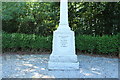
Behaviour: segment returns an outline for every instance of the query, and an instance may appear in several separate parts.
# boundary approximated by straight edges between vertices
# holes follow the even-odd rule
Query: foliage
[[[51,36],[45,37],[37,35],[32,34],[30,35],[16,33],[10,34],[4,32],[3,35],[3,39],[2,37],[3,41],[2,43],[3,45],[2,44],[3,50],[11,49],[10,51],[14,50],[12,49],[16,50],[33,50],[31,49],[36,50],[38,50],[41,49],[39,50],[44,49],[42,50],[47,49],[51,49],[51,46],[52,42],[51,44],[52,38]]]
[[[99,36],[84,35],[80,35],[76,36],[76,48],[81,51],[84,51],[88,53],[92,53],[93,54],[94,53],[99,54],[97,53],[101,54],[105,53],[103,54],[117,55],[118,55],[118,50],[120,46],[119,43],[119,39],[118,38],[120,35],[118,34],[119,35],[107,36],[109,35]]]
[[[118,40],[116,36],[110,36],[104,35],[106,36],[98,37],[97,48],[99,52],[106,53],[117,53],[118,51],[118,46],[119,48],[118,44]]]
[[[59,3],[57,2],[3,2],[2,5],[2,16],[3,30],[10,33],[16,33],[35,34],[46,36],[51,35],[54,30],[58,27],[59,22],[60,10]],[[75,31],[77,35],[81,34],[100,35],[112,35],[116,34],[120,32],[120,2],[113,2],[115,3],[107,2],[97,2],[99,3],[93,2],[70,2],[68,8],[69,6],[69,25],[71,28],[71,29]]]
[[[27,51],[34,50],[38,50],[36,51],[47,49],[47,50],[51,50],[52,46],[52,36],[48,36],[46,37],[38,35],[33,34],[29,35],[25,34],[13,33],[11,34],[3,32],[3,41],[2,43],[3,51],[11,50],[10,51],[14,50],[18,51],[16,50],[29,50]],[[82,35],[77,35],[76,38],[75,43],[76,41],[76,49],[81,51],[85,51],[87,53],[96,54],[94,53],[107,54],[116,55],[118,54],[118,50],[120,47],[120,34],[111,36],[106,35],[99,37],[101,36]]]
[[[75,3],[70,3],[69,13],[70,17],[69,16],[70,26],[75,30],[77,34],[85,34],[89,35],[87,34],[96,35],[101,35],[101,36],[105,34],[111,35],[113,34],[117,34],[120,30],[119,25],[120,27],[120,22],[119,24],[120,18],[119,19],[120,15],[120,2],[116,3],[104,2],[99,2],[97,3],[93,2],[81,3],[77,2]]]
[[[77,36],[76,37],[76,48],[79,50],[88,52],[93,53],[93,52],[95,49],[97,45],[97,41],[96,37],[94,37],[90,35],[79,35]]]
[[[44,36],[49,35],[53,32],[52,31],[56,29],[55,26],[57,23],[58,25],[58,17],[56,17],[58,13],[57,13],[50,8],[53,6],[54,6],[54,4],[48,3],[30,2],[22,2],[18,3],[14,2],[3,2],[2,15],[3,29],[5,32],[14,33],[19,33],[34,34],[32,33],[42,35]],[[54,7],[53,8],[57,10],[59,10]]]

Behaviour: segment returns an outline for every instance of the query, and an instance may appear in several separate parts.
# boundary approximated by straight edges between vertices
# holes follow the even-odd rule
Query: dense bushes
[[[77,35],[76,38],[76,49],[87,53],[100,53],[104,54],[102,53],[109,54],[116,54],[114,55],[118,54],[119,50],[118,50],[120,46],[120,34],[116,35],[110,36],[105,35],[101,37],[99,36],[83,35]],[[23,34],[15,33],[11,34],[5,33],[3,33],[3,51],[12,50],[37,50],[37,51],[46,49],[51,50],[52,46],[52,36],[45,37],[37,35],[32,34],[32,35]]]
[[[114,55],[118,55],[119,50],[118,52],[118,50],[120,46],[119,43],[120,45],[120,37],[119,39],[120,35],[119,34],[117,35],[110,36],[106,35],[102,36],[103,37],[98,36],[94,37],[90,35],[80,35],[76,36],[76,48],[81,51],[88,53],[90,53],[103,54],[103,53],[106,54]]]
[[[99,52],[104,53],[116,53],[118,50],[118,38],[115,36],[101,36],[103,37],[99,37],[97,43],[97,48]]]
[[[87,52],[93,53],[93,49],[94,51],[97,45],[97,38],[95,37],[93,37],[89,35],[80,35],[76,36],[76,48],[79,50]]]
[[[3,38],[2,44],[3,42],[3,51],[5,51],[11,49],[10,51],[14,50],[12,51],[21,50],[29,50],[27,51],[35,50],[33,51],[38,50],[36,51],[47,49],[51,49],[51,46],[52,42],[51,44],[52,38],[51,36],[45,37],[32,34],[32,35],[23,34],[15,33],[11,34],[5,33],[4,32],[2,36],[3,36],[2,40]]]

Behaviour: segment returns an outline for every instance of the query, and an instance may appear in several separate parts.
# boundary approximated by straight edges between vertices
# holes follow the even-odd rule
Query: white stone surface
[[[50,54],[48,65],[48,69],[53,70],[51,69],[56,70],[74,70],[79,69],[79,64],[77,59],[77,55],[75,53],[75,43],[74,32],[72,31],[67,31],[67,32],[56,30],[53,35],[53,48],[51,56]]]
[[[75,43],[74,32],[72,31],[64,32],[57,30],[55,32],[54,30],[53,39],[53,48],[52,55],[75,55]]]
[[[48,64],[48,69],[51,70],[75,70],[79,69],[79,62],[77,60],[77,55],[75,53],[75,41],[74,32],[70,30],[70,28],[68,22],[68,0],[61,0],[60,7],[60,23],[58,28],[55,32],[54,30],[53,37],[53,47],[52,54],[50,56]]]
[[[70,62],[57,62],[59,63],[55,62],[48,62],[49,70],[79,70],[79,62],[76,63],[72,62],[74,63]]]
[[[63,24],[68,25],[68,0],[61,0],[60,5],[60,24]],[[64,26],[63,25],[63,27],[64,27]],[[66,27],[66,26],[65,25],[65,27]]]
[[[68,62],[69,63],[70,62],[77,63],[77,56],[75,55],[64,55],[66,56],[62,55],[51,55],[50,57],[50,61],[55,62]]]

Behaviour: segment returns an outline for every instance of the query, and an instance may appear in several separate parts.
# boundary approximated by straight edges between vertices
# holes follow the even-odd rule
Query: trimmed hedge
[[[47,49],[51,49],[52,39],[52,37],[51,36],[45,37],[32,34],[32,35],[23,34],[15,33],[11,34],[5,33],[3,33],[2,38],[2,43],[3,51],[9,50],[10,49],[14,51],[19,50],[26,50],[24,51],[28,50],[26,51],[35,50],[40,50],[38,49],[42,50]]]
[[[77,37],[76,35],[76,39],[75,42],[76,40],[75,44],[76,42],[76,47],[78,50],[88,52],[93,53],[96,48],[97,44],[97,38],[95,37],[93,37],[89,35],[78,35]]]
[[[120,34],[111,36],[105,35],[101,37],[99,36],[83,35],[80,35],[76,36],[76,48],[81,51],[83,51],[87,53],[91,53],[102,54],[100,53],[104,54],[102,53],[107,54],[114,55],[118,55],[120,46]]]
[[[16,33],[11,34],[3,32],[2,39],[3,40],[2,43],[3,51],[7,51],[8,50],[12,51],[13,49],[13,51],[22,50],[26,50],[30,51],[31,50],[38,50],[36,51],[47,49],[47,50],[51,50],[52,48],[52,36],[47,36],[47,37],[31,34],[33,35],[31,35]],[[111,36],[105,35],[101,37],[99,36],[83,35],[77,35],[75,39],[76,39],[75,41],[76,45],[76,49],[82,51],[86,52],[87,53],[92,53],[90,54],[96,53],[109,54],[113,54],[117,55],[119,53],[120,45],[120,34]]]

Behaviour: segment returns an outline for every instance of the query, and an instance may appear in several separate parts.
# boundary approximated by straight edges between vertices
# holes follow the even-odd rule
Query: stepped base
[[[63,62],[68,63],[77,63],[77,55],[52,55],[54,54],[50,55],[50,62],[62,62],[65,63]]]
[[[78,70],[79,68],[79,62],[75,63],[68,62],[70,63],[66,62],[68,63],[64,62],[50,62],[49,60],[48,65],[48,69],[51,70]]]
[[[75,41],[74,32],[70,30],[69,26],[67,25],[61,25],[60,23],[59,28],[59,30],[58,28],[55,32],[54,30],[53,37],[53,47],[52,54],[50,56],[48,64],[48,69],[51,70],[78,70],[79,68],[79,63],[77,59],[77,55],[75,53]]]

